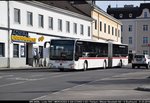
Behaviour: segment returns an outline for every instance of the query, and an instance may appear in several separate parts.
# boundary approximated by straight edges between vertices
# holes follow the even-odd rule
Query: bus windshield
[[[74,46],[74,40],[51,40],[50,49],[50,59],[53,60],[73,60],[73,56]]]

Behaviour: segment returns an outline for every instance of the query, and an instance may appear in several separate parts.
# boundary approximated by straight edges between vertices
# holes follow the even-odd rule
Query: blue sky
[[[117,7],[115,6],[119,7],[123,7],[125,5],[131,5],[131,4],[135,6],[133,7],[140,6],[140,3],[145,3],[143,2],[147,3],[150,3],[150,1],[145,0],[137,1],[130,1],[132,0],[128,1],[124,1],[116,0],[114,1],[110,0],[112,1],[107,0],[109,1],[105,0],[107,1],[101,0],[103,1],[96,1],[96,5],[98,6],[105,11],[106,11],[106,10],[109,4],[110,5],[112,6],[110,7]]]

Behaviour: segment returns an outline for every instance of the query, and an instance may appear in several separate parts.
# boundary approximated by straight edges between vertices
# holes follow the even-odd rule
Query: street
[[[150,84],[150,70],[148,70],[144,68],[137,69],[133,69],[130,67],[125,67],[121,68],[101,69],[88,70],[86,71],[70,71],[60,72],[59,70],[51,69],[26,70],[12,70],[0,71],[0,100],[113,100],[127,100],[125,99],[132,100],[150,100],[150,92],[146,91],[140,91],[135,89],[140,86],[146,84]]]

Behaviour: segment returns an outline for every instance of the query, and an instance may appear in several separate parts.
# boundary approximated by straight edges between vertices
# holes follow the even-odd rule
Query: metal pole
[[[8,18],[7,17],[8,21],[8,65],[7,63],[9,69],[10,67],[10,13],[9,0],[7,2],[7,6]]]

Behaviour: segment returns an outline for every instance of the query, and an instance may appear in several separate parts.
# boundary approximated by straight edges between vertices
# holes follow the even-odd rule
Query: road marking
[[[3,75],[5,76],[0,76],[0,79],[8,77],[11,77],[15,75]]]
[[[0,87],[10,86],[13,85],[25,83],[27,81],[23,81],[21,82],[17,82],[8,84],[0,85]]]
[[[45,79],[47,78],[38,78],[34,79],[30,78],[32,79],[28,78],[16,77],[14,78],[8,78],[8,79],[21,80],[29,81],[33,81]]]
[[[63,89],[59,91],[49,94],[42,96],[32,99],[33,100],[41,100],[41,99],[46,97],[52,94],[57,94],[57,93],[66,91],[73,88],[79,87],[85,85],[89,83],[95,82],[101,80],[108,78],[107,76],[106,78],[98,79],[87,83],[79,84],[81,85],[76,85],[72,87]]]

